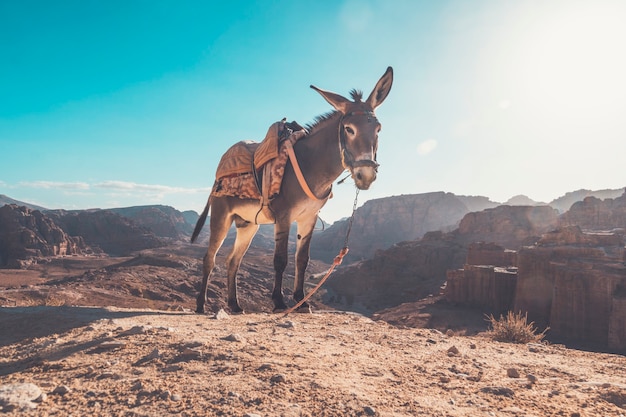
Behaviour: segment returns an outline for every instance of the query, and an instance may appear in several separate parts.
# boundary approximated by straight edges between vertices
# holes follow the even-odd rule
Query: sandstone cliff
[[[78,237],[71,237],[49,218],[38,210],[33,210],[24,206],[6,205],[0,208],[0,267],[17,268],[28,266],[34,258],[46,256],[71,255],[81,253],[81,251],[87,249],[82,238]]]
[[[617,189],[592,190],[582,189],[566,193],[566,194],[550,202],[549,205],[559,211],[559,213],[563,213],[569,210],[574,203],[584,200],[587,197],[593,196],[599,199],[616,198],[621,196],[624,192],[624,188]]]
[[[410,301],[416,300],[432,294],[439,294],[441,286],[445,280],[445,271],[454,265],[461,265],[466,255],[466,249],[441,232],[431,232],[418,241],[397,243],[387,250],[377,252],[372,258],[336,271],[324,287],[327,291],[324,302],[337,308],[369,313]]]
[[[575,225],[547,233],[535,246],[523,248],[518,255],[518,280],[513,310],[528,312],[528,317],[539,326],[550,326],[551,339],[589,344],[601,347],[626,351],[626,268],[625,239],[623,233],[584,233]]]
[[[478,241],[494,242],[507,248],[515,250],[524,245],[532,244],[539,239],[541,235],[557,226],[558,220],[556,210],[548,206],[508,206],[504,205],[478,212],[468,213],[461,221],[457,230],[455,231],[458,241],[467,245]]]
[[[195,222],[191,223],[187,221],[187,217],[191,219],[193,215],[183,213],[169,206],[159,205],[151,205],[149,206],[139,206],[109,209],[112,212],[133,220],[136,225],[147,228],[159,237],[185,240],[191,236]],[[195,218],[199,216],[196,213]]]
[[[398,242],[419,239],[426,233],[432,231],[449,231],[455,228],[460,220],[469,212],[468,205],[473,209],[482,209],[497,205],[483,197],[460,197],[450,193],[435,192],[431,193],[396,196],[368,201],[356,211],[349,242],[350,252],[346,258],[346,263],[371,257],[378,249],[386,249]],[[311,246],[311,257],[331,262],[343,246],[348,226],[348,220],[336,222],[328,229],[314,237]]]
[[[466,263],[485,263],[489,268],[470,268],[476,279],[464,282],[460,293],[466,294],[468,302],[461,302],[461,297],[454,300],[463,304],[475,306],[486,305],[487,311],[502,312],[511,304],[515,286],[514,270],[507,268],[516,262],[515,250],[539,240],[542,234],[552,229],[557,223],[556,211],[549,206],[500,206],[477,213],[468,213],[462,219],[458,229],[448,233],[438,232],[427,233],[421,240],[399,243],[386,250],[379,250],[372,258],[355,265],[345,267],[331,277],[326,286],[332,301],[347,308],[370,312],[416,300],[429,294],[438,294],[441,286],[446,282],[448,270],[459,269]]]
[[[108,210],[93,210],[71,211],[57,210],[46,213],[71,236],[81,236],[88,245],[98,247],[108,254],[116,256],[124,256],[139,250],[164,246],[167,242],[163,239],[158,237],[147,228],[139,226],[129,219]]]
[[[620,196],[614,199],[608,198],[603,200],[592,196],[586,197],[583,201],[579,201],[573,204],[568,212],[561,215],[559,221],[560,225],[564,227],[576,225],[585,230],[603,230],[622,229],[626,228],[626,191]]]
[[[517,251],[505,250],[502,246],[491,243],[472,243],[469,248],[467,259],[463,269],[452,269],[447,271],[447,280],[444,292],[446,300],[451,303],[480,309],[484,312],[496,315],[502,314],[511,309],[513,304],[517,279]]]

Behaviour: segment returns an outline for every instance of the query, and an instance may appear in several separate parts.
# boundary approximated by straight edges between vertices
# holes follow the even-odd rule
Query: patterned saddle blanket
[[[233,196],[245,199],[262,199],[264,195],[270,200],[279,194],[286,164],[288,159],[288,155],[285,143],[289,141],[292,145],[307,134],[306,130],[295,122],[287,123],[284,119],[271,125],[263,141],[259,143],[252,141],[240,141],[227,150],[219,162],[216,173],[216,179],[212,191],[213,196]],[[264,178],[262,182],[257,181],[260,177]]]

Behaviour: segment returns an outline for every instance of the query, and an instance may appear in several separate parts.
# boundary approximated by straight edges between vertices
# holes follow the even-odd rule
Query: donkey
[[[260,225],[275,223],[275,244],[274,259],[275,279],[271,297],[276,311],[287,310],[282,289],[283,274],[288,262],[288,240],[290,227],[293,222],[297,222],[296,263],[293,299],[297,302],[304,298],[305,271],[309,261],[309,252],[312,235],[320,210],[331,196],[333,182],[347,169],[358,189],[367,190],[376,179],[378,166],[376,156],[381,125],[373,112],[386,98],[393,83],[393,70],[389,66],[366,100],[362,102],[362,93],[356,89],[351,91],[352,101],[340,95],[311,85],[335,110],[317,117],[312,125],[308,126],[309,133],[293,145],[296,162],[290,159],[286,165],[280,192],[271,202],[271,210],[275,218],[271,220],[265,211],[260,211],[261,201],[254,199],[246,199],[230,196],[210,196],[191,237],[192,243],[196,240],[211,208],[209,246],[203,262],[203,275],[201,288],[197,300],[196,312],[203,314],[209,277],[214,269],[216,254],[222,245],[233,222],[236,227],[236,237],[232,250],[227,258],[227,304],[232,313],[243,313],[237,297],[237,275],[241,261]],[[305,302],[301,308],[309,309]]]

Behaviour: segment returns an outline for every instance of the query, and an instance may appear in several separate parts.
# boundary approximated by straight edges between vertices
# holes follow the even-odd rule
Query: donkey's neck
[[[311,129],[311,133],[305,138],[296,143],[295,148],[296,152],[303,174],[314,194],[321,197],[327,194],[332,184],[341,174],[344,170],[341,160],[339,140],[339,126],[341,115],[340,113],[336,113],[321,121]]]

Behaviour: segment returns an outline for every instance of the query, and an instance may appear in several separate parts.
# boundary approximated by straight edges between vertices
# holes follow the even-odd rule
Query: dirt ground
[[[249,312],[242,315],[191,313],[199,264],[195,254],[184,253],[170,259],[154,253],[138,258],[94,260],[95,264],[71,259],[34,271],[1,271],[0,278],[0,409],[6,415],[47,416],[377,416],[626,416],[626,356],[569,349],[561,345],[497,343],[486,337],[476,318],[430,301],[377,314],[371,318],[353,313],[333,311],[316,303],[314,313],[272,314],[267,296],[256,304],[250,297],[268,288],[262,281],[248,284],[243,302]],[[248,265],[252,275],[272,274],[251,258]],[[219,281],[212,290],[222,292]],[[217,300],[210,308],[220,311]]]

